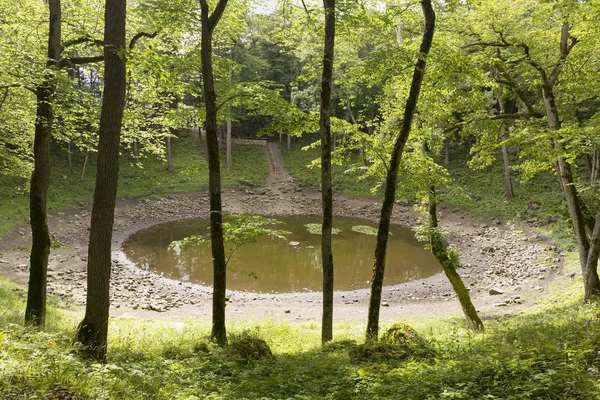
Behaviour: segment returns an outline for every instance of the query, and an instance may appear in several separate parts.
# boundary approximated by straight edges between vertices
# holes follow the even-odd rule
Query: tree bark
[[[502,150],[505,185],[506,194],[505,199],[509,202],[514,196],[512,183],[511,176],[510,161],[508,151],[506,144],[502,144],[501,148]],[[508,138],[508,127],[502,122],[500,129],[502,134],[501,135],[501,140],[504,141]],[[499,110],[500,114],[505,114],[506,110],[505,111],[504,103],[499,93],[498,98]]]
[[[105,82],[100,119],[97,172],[92,211],[88,253],[86,310],[84,318],[78,327],[77,340],[85,346],[87,354],[101,362],[106,362],[106,354],[109,312],[109,286],[111,271],[111,246],[119,166],[119,146],[125,98],[126,77],[125,58],[123,53],[125,45],[126,0],[107,0],[105,11],[104,51],[105,63]]]
[[[206,117],[205,126],[209,168],[210,219],[214,282],[213,284],[212,323],[211,339],[221,346],[227,345],[225,321],[226,285],[226,264],[223,235],[222,219],[221,183],[219,152],[219,135],[217,129],[217,108],[213,74],[212,57],[212,38],[214,30],[220,19],[227,4],[227,0],[220,0],[213,11],[209,16],[209,8],[207,0],[200,0],[202,29],[201,36],[201,47],[202,73],[205,99]]]
[[[334,272],[332,245],[333,203],[331,165],[331,127],[330,123],[331,113],[331,99],[335,34],[335,0],[323,0],[325,15],[325,31],[323,65],[321,92],[320,123],[321,147],[321,173],[322,207],[323,214],[322,225],[321,247],[323,267],[323,299],[322,322],[322,344],[332,340],[333,308]]]
[[[449,152],[450,140],[447,136],[444,141],[444,166],[448,166],[450,161],[449,156]]]
[[[226,126],[226,155],[227,169],[231,169],[232,167],[232,136],[231,138],[232,131],[231,133],[232,124],[231,120],[228,120]]]
[[[73,141],[69,140],[68,145],[68,161],[69,171],[71,174],[72,170],[72,142]]]
[[[592,270],[588,269],[594,264],[587,261],[590,254],[590,242],[586,228],[586,223],[583,211],[584,206],[575,187],[571,164],[562,155],[558,160],[558,172],[567,202],[569,213],[576,238],[584,282],[584,301],[600,300],[600,280],[595,266]],[[542,93],[544,105],[548,119],[549,128],[553,131],[559,131],[561,128],[561,124],[554,94],[553,87],[542,73]],[[558,148],[563,149],[557,137],[556,144]],[[596,233],[598,221],[596,221],[593,231]]]
[[[448,246],[441,234],[438,225],[435,188],[431,187],[429,194],[429,228],[428,232],[431,250],[434,256],[443,268],[445,274],[449,280],[458,298],[470,329],[475,330],[483,330],[484,326],[471,300],[469,292],[457,271],[460,267],[459,260],[451,256],[448,250]]]
[[[60,62],[61,42],[61,7],[60,0],[49,0],[49,12],[48,59],[46,65],[47,70],[43,81],[36,89],[37,106],[34,139],[34,167],[30,184],[30,223],[32,234],[32,245],[30,257],[30,274],[27,301],[25,313],[25,323],[43,327],[45,324],[46,307],[47,269],[51,243],[47,219],[47,194],[49,186],[51,169],[50,160],[50,142],[54,117],[52,100],[56,87],[56,74]]]
[[[82,167],[80,175],[80,180],[84,180],[85,178],[85,176],[86,168],[89,156],[89,150],[86,150],[86,153]]]
[[[503,165],[504,171],[505,184],[506,194],[506,200],[509,201],[514,197],[514,195],[511,177],[510,161],[508,151],[506,144],[502,144]]]
[[[413,74],[409,95],[407,100],[399,133],[395,140],[387,173],[384,199],[382,205],[375,252],[366,335],[367,342],[372,342],[378,340],[379,322],[379,316],[387,247],[390,223],[396,194],[398,171],[404,148],[409,136],[414,115],[418,100],[426,66],[426,59],[432,44],[435,26],[435,15],[430,0],[421,0],[425,21],[425,27],[418,57]]]
[[[166,149],[167,155],[166,153],[167,161],[167,172],[170,173],[174,173],[173,165],[172,160],[171,138],[169,135],[166,139]]]

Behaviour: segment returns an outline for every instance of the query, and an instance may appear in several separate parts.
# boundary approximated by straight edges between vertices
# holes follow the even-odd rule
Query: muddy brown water
[[[320,223],[320,217],[295,216],[276,219],[284,223],[276,227],[290,232],[285,240],[271,237],[261,237],[256,243],[246,244],[236,250],[229,261],[227,283],[229,289],[261,293],[275,293],[319,291],[322,286],[320,247],[320,235],[310,233],[305,224]],[[168,222],[139,231],[128,238],[123,245],[123,250],[127,257],[140,268],[177,280],[208,285],[212,284],[212,264],[209,244],[170,249],[169,244],[190,235],[208,233],[208,221],[203,219]],[[335,217],[334,227],[341,230],[332,240],[335,274],[335,290],[351,290],[369,287],[376,236],[351,230],[353,226],[365,225],[376,228],[372,222],[353,218]],[[417,241],[409,228],[393,226],[390,231],[384,285],[392,285],[429,277],[441,271],[441,267],[429,252]]]

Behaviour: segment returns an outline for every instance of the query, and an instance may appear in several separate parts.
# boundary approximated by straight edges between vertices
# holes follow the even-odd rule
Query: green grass
[[[556,176],[550,173],[540,173],[531,180],[526,182],[522,181],[519,171],[512,172],[514,196],[511,201],[505,201],[505,193],[503,169],[500,155],[491,167],[484,169],[471,169],[467,165],[470,155],[462,147],[451,154],[448,168],[454,184],[450,190],[440,190],[438,194],[441,205],[481,218],[497,217],[506,220],[515,220],[519,221],[536,220],[535,225],[541,227],[540,231],[556,243],[571,247],[573,243],[567,208]],[[296,145],[290,150],[282,149],[286,168],[300,185],[316,189],[320,188],[320,169],[306,167],[314,160],[320,157],[319,149],[301,150],[302,145]],[[340,193],[362,195],[373,195],[372,190],[378,183],[371,179],[366,180],[360,179],[360,173],[355,171],[347,172],[348,166],[334,165],[332,173],[334,190]],[[517,164],[519,160],[513,157],[512,163]],[[537,207],[530,207],[530,202],[535,202]]]
[[[321,172],[320,167],[307,167],[313,160],[320,159],[320,149],[315,149],[301,150],[301,146],[294,145],[290,150],[282,146],[281,150],[286,170],[292,175],[299,186],[312,188],[316,189],[320,188]],[[372,195],[371,189],[377,184],[373,179],[362,179],[359,171],[349,171],[349,165],[340,165],[332,164],[332,183],[333,189],[336,193],[340,193],[358,195]]]
[[[112,319],[110,325],[108,363],[104,366],[80,357],[71,339],[80,315],[76,312],[61,310],[56,302],[49,312],[47,333],[23,327],[20,320],[24,304],[24,292],[8,282],[0,279],[0,398],[52,398],[61,394],[71,394],[80,399],[426,399],[600,399],[600,350],[600,306],[582,304],[580,295],[582,283],[559,279],[555,293],[519,317],[486,320],[486,333],[476,334],[467,331],[462,318],[415,319],[407,321],[428,341],[429,355],[415,354],[403,359],[388,358],[356,363],[349,357],[347,340],[362,341],[364,324],[335,324],[334,336],[338,344],[322,351],[320,344],[320,325],[314,322],[291,324],[266,321],[255,323],[229,323],[228,329],[231,342],[247,336],[265,339],[274,354],[274,358],[250,360],[230,349],[220,349],[206,340],[210,327],[207,321],[153,321],[128,318]],[[569,270],[575,268],[577,257],[569,257]]]
[[[159,195],[173,193],[204,191],[208,189],[208,168],[206,157],[197,145],[192,145],[188,138],[173,139],[173,160],[175,173],[169,174],[166,170],[166,161],[152,156],[141,160],[141,166],[136,166],[132,157],[124,153],[121,157],[119,180],[118,197],[122,198],[145,195]],[[84,158],[84,154],[73,154],[73,169],[69,172],[67,153],[55,147],[52,159],[52,178],[48,198],[49,210],[63,209],[74,206],[79,202],[92,202],[96,170],[95,156],[90,156],[84,179],[80,180],[81,168]],[[268,165],[262,147],[254,146],[233,146],[233,166],[231,170],[224,168],[225,153],[221,154],[222,176],[223,187],[237,189],[263,185],[269,173]],[[27,191],[28,179],[0,176],[0,187],[3,189],[0,194],[0,237],[11,231],[15,225],[27,223],[29,198]]]
[[[468,154],[462,150],[452,155],[448,168],[455,183],[462,189],[462,193],[455,191],[441,195],[441,199],[445,205],[469,210],[474,216],[496,216],[508,219],[525,219],[536,218],[543,220],[556,214],[563,215],[566,211],[563,201],[563,197],[557,177],[549,173],[540,173],[531,180],[526,182],[522,181],[520,172],[512,171],[513,190],[515,195],[511,201],[505,201],[505,191],[503,169],[500,157],[491,167],[484,169],[472,169],[467,166]],[[539,208],[532,209],[527,205],[533,201],[539,203]]]

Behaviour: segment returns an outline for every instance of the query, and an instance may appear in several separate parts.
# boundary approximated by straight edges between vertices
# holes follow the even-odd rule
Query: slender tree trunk
[[[510,201],[513,197],[513,189],[511,177],[510,161],[508,151],[506,144],[502,144],[503,166],[504,170],[505,186],[506,193],[505,200]],[[503,122],[500,128],[502,133],[501,137],[501,141],[505,141],[508,136],[508,128]],[[498,95],[499,113],[504,114],[505,112],[504,102],[501,97],[501,94]]]
[[[106,361],[109,308],[109,287],[111,271],[111,246],[119,166],[119,146],[125,98],[126,78],[125,58],[122,53],[125,49],[126,0],[107,0],[105,11],[104,51],[105,63],[105,83],[100,117],[97,174],[91,220],[87,270],[87,296],[85,316],[78,328],[77,337],[79,342],[86,346],[86,352],[101,363]]]
[[[596,150],[595,152],[594,150],[592,161],[593,159],[592,166],[590,176],[590,180],[593,185],[597,180],[598,178],[598,172],[600,168],[600,150]]]
[[[85,176],[86,168],[89,156],[89,150],[86,150],[86,153],[82,167],[80,176],[80,180],[84,180]]]
[[[506,193],[506,200],[509,201],[514,197],[511,175],[510,163],[508,151],[506,144],[502,144],[503,163]]]
[[[172,173],[174,172],[172,158],[171,140],[171,136],[167,136],[166,141],[166,147],[167,155],[166,153],[167,161],[167,171],[168,173]]]
[[[448,166],[449,164],[449,154],[450,140],[447,136],[444,141],[444,166]]]
[[[226,131],[226,156],[227,168],[230,169],[232,168],[232,136],[231,138],[232,131],[231,133],[232,124],[231,120],[227,120]]]
[[[321,173],[322,207],[323,214],[322,225],[321,247],[323,267],[323,302],[322,325],[322,342],[325,343],[332,340],[334,276],[334,267],[331,241],[332,237],[333,211],[332,179],[331,172],[331,128],[330,124],[331,110],[331,99],[335,33],[335,0],[323,0],[325,15],[325,27],[324,50],[321,95],[320,124],[321,144]]]
[[[426,24],[419,52],[412,79],[409,95],[407,100],[399,133],[395,140],[387,173],[384,199],[382,205],[376,243],[368,316],[366,335],[367,342],[372,342],[378,339],[380,307],[389,230],[396,192],[398,171],[404,148],[409,136],[414,115],[418,100],[426,66],[426,59],[432,44],[435,26],[435,15],[430,0],[422,0],[421,2]]]
[[[225,321],[226,285],[226,262],[224,248],[222,220],[221,183],[219,151],[219,141],[217,127],[217,108],[212,65],[212,38],[214,30],[220,19],[227,4],[227,0],[220,0],[210,16],[207,0],[200,0],[202,25],[201,44],[202,73],[204,89],[206,113],[206,119],[205,123],[209,168],[210,217],[211,237],[211,246],[212,252],[214,281],[213,285],[212,322],[211,338],[222,346],[227,344]]]
[[[72,142],[73,141],[69,140],[68,145],[68,161],[69,171],[71,174],[72,170]]]
[[[576,238],[584,282],[584,297],[585,301],[600,300],[600,280],[597,271],[597,260],[593,263],[588,262],[590,254],[590,241],[588,237],[586,222],[583,211],[584,206],[575,187],[571,164],[565,158],[561,156],[558,161],[558,172],[567,202],[569,213]],[[561,123],[552,86],[544,79],[542,87],[542,93],[550,130],[557,131],[561,129]],[[592,232],[596,232],[598,227],[598,221],[597,220]],[[562,151],[562,145],[557,139],[556,145]]]
[[[460,267],[460,263],[458,259],[450,255],[447,244],[441,234],[438,225],[435,188],[431,187],[429,195],[429,239],[432,253],[443,268],[445,274],[449,280],[458,298],[470,329],[475,330],[483,330],[484,326],[471,300],[469,292],[457,271]]]
[[[45,323],[46,307],[47,269],[51,243],[47,219],[47,194],[50,181],[50,142],[54,117],[52,103],[52,99],[56,86],[56,73],[58,68],[61,48],[61,7],[60,0],[49,0],[49,23],[47,72],[43,82],[36,89],[37,110],[36,114],[34,144],[34,170],[32,174],[30,185],[30,223],[32,234],[32,247],[30,257],[30,274],[25,319],[26,323],[43,327]]]
[[[292,137],[293,136],[289,135],[287,137],[287,149],[290,150],[291,148]]]
[[[592,178],[593,176],[593,166],[592,168],[593,162],[593,157],[595,154],[596,153],[592,153],[591,157],[590,154],[584,154],[583,156],[584,160],[588,173],[590,176],[590,181],[592,181],[591,183],[593,183]]]
[[[139,165],[139,155],[137,141],[138,140],[134,140],[133,145],[133,153],[136,165]]]

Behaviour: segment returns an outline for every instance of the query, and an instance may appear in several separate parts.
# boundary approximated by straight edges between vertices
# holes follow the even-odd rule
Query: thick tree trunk
[[[332,245],[333,203],[331,165],[331,128],[330,124],[331,110],[331,99],[335,33],[335,0],[323,0],[325,15],[325,27],[324,50],[321,92],[320,126],[321,144],[321,173],[322,207],[323,214],[322,225],[321,247],[323,267],[323,299],[322,322],[322,344],[332,340],[333,308],[334,272]]]
[[[105,82],[100,119],[96,185],[95,186],[91,220],[87,270],[87,295],[85,316],[78,328],[77,338],[86,348],[86,352],[98,361],[105,362],[106,356],[109,310],[109,287],[111,271],[111,246],[119,166],[119,146],[125,98],[126,76],[125,59],[122,53],[125,47],[126,0],[107,0],[105,12],[104,52],[105,62]]]
[[[443,268],[445,274],[449,280],[458,298],[470,329],[475,330],[483,330],[484,326],[471,300],[469,292],[457,271],[460,267],[459,260],[451,256],[448,250],[448,246],[441,234],[438,225],[435,188],[431,187],[429,195],[429,237],[431,250],[433,254]]]
[[[226,126],[226,156],[227,168],[230,169],[232,168],[232,139],[231,134],[232,124],[231,120],[228,120]]]
[[[366,335],[367,343],[378,340],[380,306],[388,239],[390,223],[394,204],[397,185],[397,175],[404,148],[409,136],[414,115],[418,100],[426,66],[426,59],[432,44],[435,26],[435,15],[430,0],[422,0],[421,3],[426,22],[418,57],[413,74],[409,95],[407,100],[399,133],[395,140],[387,173],[384,199],[382,205],[378,230],[373,269]]]
[[[30,223],[32,234],[32,245],[30,257],[30,274],[26,309],[25,314],[25,322],[43,327],[45,323],[46,307],[47,270],[50,248],[50,236],[47,221],[47,194],[50,181],[50,142],[54,117],[52,103],[52,99],[56,86],[56,78],[55,74],[59,64],[61,48],[61,7],[60,0],[49,0],[49,7],[50,22],[49,24],[47,72],[43,82],[36,88],[37,109],[36,114],[34,144],[34,170],[32,174],[30,186]]]
[[[212,65],[212,38],[214,30],[227,4],[227,0],[220,0],[212,14],[209,15],[209,8],[207,0],[200,0],[202,24],[201,44],[202,73],[204,89],[206,113],[206,119],[205,123],[209,168],[210,217],[211,237],[211,248],[212,252],[214,281],[213,285],[212,322],[211,338],[222,346],[227,344],[225,321],[226,285],[226,264],[223,235],[222,219],[221,183],[219,152],[219,140],[217,126],[217,108]]]

